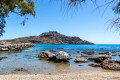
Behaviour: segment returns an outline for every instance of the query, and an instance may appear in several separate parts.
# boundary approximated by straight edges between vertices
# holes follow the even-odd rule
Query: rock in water
[[[93,51],[84,51],[86,52],[82,52],[80,53],[84,53],[88,55],[94,55],[95,52]]]
[[[108,55],[98,55],[100,56],[96,56],[92,58],[88,58],[88,60],[92,60],[96,62],[96,63],[100,63],[104,61],[106,59],[110,59],[112,58]]]
[[[74,61],[74,62],[79,63],[84,63],[88,62],[88,60],[81,58],[76,58]]]
[[[48,51],[43,51],[37,56],[40,58],[47,58],[54,57],[56,55]]]
[[[106,69],[115,70],[120,70],[120,63],[111,59],[107,59],[105,60],[104,60],[102,64],[102,68]]]
[[[69,62],[67,61],[71,59],[71,55],[63,51],[59,51],[56,55],[56,61],[59,62]]]
[[[15,71],[28,71],[26,69],[22,68],[16,68]]]
[[[0,60],[8,58],[6,57],[0,57]]]
[[[89,66],[96,67],[101,67],[101,63],[93,63],[89,64]]]
[[[98,54],[105,55],[110,55],[110,52],[102,52]]]

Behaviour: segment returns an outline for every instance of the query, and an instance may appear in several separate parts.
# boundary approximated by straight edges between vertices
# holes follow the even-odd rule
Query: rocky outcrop
[[[79,63],[84,63],[88,62],[88,60],[81,58],[77,57],[74,61],[74,62]]]
[[[43,51],[37,56],[40,58],[50,58],[55,56],[56,55],[48,51]]]
[[[93,63],[89,64],[89,66],[96,67],[101,67],[101,63]]]
[[[102,64],[102,68],[112,70],[120,70],[120,63],[117,61],[115,61],[111,59],[107,59],[103,61]]]
[[[106,59],[110,59],[112,58],[108,55],[100,55],[96,56],[92,58],[88,58],[88,60],[92,60],[96,62],[96,63],[100,63],[104,61]]]
[[[34,45],[30,43],[23,43],[19,44],[14,44],[4,45],[0,45],[0,51],[20,51],[30,47],[34,47]]]
[[[90,50],[89,51],[85,51],[80,53],[84,53],[88,55],[94,55],[95,52]]]
[[[61,34],[55,31],[49,31],[51,32],[47,32],[40,34],[42,35],[37,36],[33,36],[20,38],[9,40],[3,40],[5,41],[15,43],[20,43],[18,42],[27,43],[42,44],[94,44],[88,41],[84,40],[83,40],[78,37],[72,37],[64,35]]]

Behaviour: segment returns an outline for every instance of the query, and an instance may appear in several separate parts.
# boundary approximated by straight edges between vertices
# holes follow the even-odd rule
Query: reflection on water
[[[74,63],[74,61],[75,57],[74,56],[79,56],[83,54],[79,53],[77,53],[77,51],[81,51],[92,50],[96,51],[96,55],[99,52],[103,52],[107,51],[108,52],[112,51],[114,52],[118,52],[116,56],[112,56],[112,58],[116,60],[120,60],[120,57],[118,56],[120,53],[117,51],[120,51],[120,45],[40,45],[36,44],[35,46],[37,47],[29,48],[28,50],[16,52],[0,52],[0,57],[4,57],[5,56],[9,58],[5,59],[4,59],[0,61],[0,74],[4,74],[17,73],[34,74],[39,73],[48,73],[65,72],[73,71],[88,70],[104,70],[100,68],[96,68],[88,66],[91,62],[85,63]],[[69,63],[55,63],[51,61],[47,61],[46,59],[41,59],[37,58],[38,54],[43,50],[52,50],[56,51],[52,53],[56,54],[56,53],[61,50],[65,51],[70,54],[74,57],[69,61],[71,62]],[[13,71],[17,68],[23,68],[29,71],[26,72],[23,72]],[[91,56],[89,56],[87,57],[83,57],[87,59],[89,57]],[[101,51],[100,48],[103,48]],[[94,55],[90,55],[92,56]],[[64,49],[61,49],[62,48]]]

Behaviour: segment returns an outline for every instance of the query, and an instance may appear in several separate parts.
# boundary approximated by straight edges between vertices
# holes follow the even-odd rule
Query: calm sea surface
[[[104,44],[88,45],[76,45],[60,44],[35,44],[34,43],[35,47],[30,48],[27,50],[26,50],[19,52],[0,52],[0,57],[4,57],[5,56],[9,58],[5,59],[4,59],[0,61],[0,74],[9,74],[13,73],[18,74],[16,73],[29,74],[44,73],[48,73],[65,72],[77,71],[86,70],[101,70],[105,71],[104,70],[100,68],[96,68],[88,66],[91,62],[85,63],[74,63],[75,56],[79,56],[84,54],[82,53],[77,53],[77,51],[86,51],[91,50],[96,51],[96,55],[100,52],[116,52],[112,54],[116,54],[116,56],[112,56],[113,59],[116,60],[120,60],[120,57],[117,55],[120,55],[120,45],[110,44],[108,45]],[[72,55],[73,58],[69,61],[71,62],[66,64],[62,63],[55,63],[51,61],[48,61],[43,59],[39,59],[37,58],[38,54],[43,50],[47,50],[48,51],[52,50],[56,51],[52,53],[56,54],[59,51],[63,50],[64,51]],[[29,71],[23,72],[19,72],[15,71],[15,68],[20,68],[20,67],[25,69]],[[86,57],[86,59],[93,56],[95,55],[90,55],[92,56]],[[30,55],[31,56],[26,56],[26,55]],[[61,49],[62,48],[64,49]]]

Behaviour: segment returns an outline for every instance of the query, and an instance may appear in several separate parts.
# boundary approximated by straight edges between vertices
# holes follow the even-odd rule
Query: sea
[[[90,50],[95,51],[95,55],[90,55],[87,57],[81,57],[87,59],[90,57],[93,57],[97,55],[99,55],[100,52],[110,52],[116,56],[111,56],[113,60],[120,60],[120,45],[118,44],[96,44],[92,45],[88,44],[34,44],[35,47],[28,48],[27,50],[15,52],[0,52],[0,57],[7,57],[7,58],[0,61],[0,74],[34,74],[45,73],[49,73],[53,74],[55,73],[70,72],[91,70],[100,71],[108,71],[110,70],[105,70],[99,67],[100,68],[97,68],[89,66],[90,63],[92,63],[93,62],[84,63],[75,63],[74,61],[76,56],[86,55],[85,54],[80,52],[85,51],[86,51]],[[69,62],[70,63],[56,63],[52,61],[47,61],[46,59],[42,59],[38,58],[38,54],[39,55],[41,51],[53,51],[52,53],[56,54],[60,51],[64,51],[71,55],[72,57],[71,61],[70,59]],[[28,71],[15,71],[16,68],[23,68]]]

